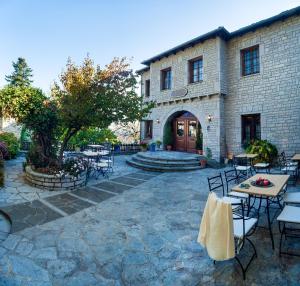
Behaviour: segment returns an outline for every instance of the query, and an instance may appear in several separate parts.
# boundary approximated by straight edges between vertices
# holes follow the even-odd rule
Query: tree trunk
[[[68,130],[65,136],[61,145],[60,152],[59,151],[59,156],[58,160],[60,165],[62,165],[63,159],[63,153],[65,149],[66,148],[68,143],[72,136],[73,136],[80,130],[78,129],[68,129]]]

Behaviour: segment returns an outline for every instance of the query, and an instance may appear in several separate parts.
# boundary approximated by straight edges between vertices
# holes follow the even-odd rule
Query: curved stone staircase
[[[169,151],[158,151],[154,152],[140,152],[134,155],[129,159],[127,160],[127,164],[140,169],[149,171],[162,172],[174,172],[189,171],[201,169],[200,164],[200,160],[202,156],[194,154],[181,152]]]

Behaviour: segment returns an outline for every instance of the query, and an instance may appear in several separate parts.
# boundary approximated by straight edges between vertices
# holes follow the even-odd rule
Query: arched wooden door
[[[175,150],[179,151],[190,152],[196,152],[196,140],[197,128],[199,123],[196,117],[192,114],[188,112],[187,112],[182,115],[178,117],[173,120],[174,140]]]

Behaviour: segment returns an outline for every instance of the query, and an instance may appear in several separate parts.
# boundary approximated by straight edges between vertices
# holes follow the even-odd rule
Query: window
[[[144,138],[151,139],[152,139],[153,122],[152,120],[151,120],[147,120],[143,121],[145,122],[145,129]]]
[[[167,68],[167,69],[161,71],[161,88],[162,90],[171,89],[171,68]]]
[[[203,80],[203,61],[202,57],[198,57],[189,61],[189,83],[194,83],[199,82]]]
[[[189,121],[188,128],[189,126],[188,132],[188,136],[191,137],[195,138],[197,133],[197,121]]]
[[[145,97],[149,97],[150,95],[150,80],[146,80],[145,83]]]
[[[257,45],[243,50],[241,50],[241,61],[242,75],[245,76],[253,74],[258,73],[260,72],[259,53],[259,46]]]
[[[185,127],[184,129],[185,126],[184,121],[177,121],[177,132],[176,132],[178,137],[183,137],[184,135],[184,131]]]
[[[247,143],[257,139],[261,139],[261,131],[260,118],[260,114],[251,114],[249,115],[242,115],[241,120],[242,118],[242,144]]]

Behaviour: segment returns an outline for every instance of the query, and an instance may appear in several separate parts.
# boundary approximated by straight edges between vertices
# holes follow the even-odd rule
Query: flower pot
[[[203,155],[203,150],[197,150],[197,152],[199,155]]]
[[[200,162],[200,164],[202,168],[206,168],[207,162],[207,160],[203,159],[201,159]]]
[[[168,151],[171,151],[172,149],[172,145],[167,145],[166,147]]]

